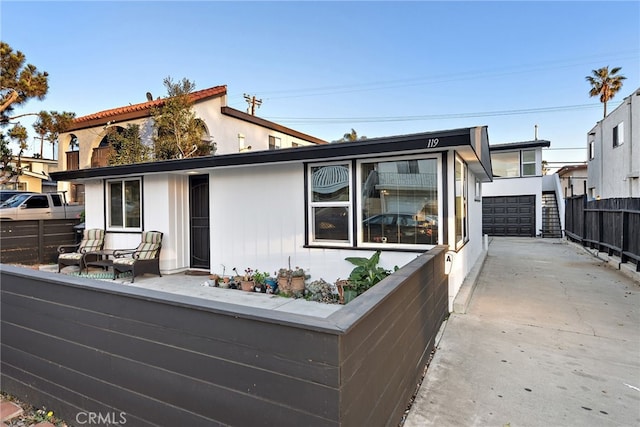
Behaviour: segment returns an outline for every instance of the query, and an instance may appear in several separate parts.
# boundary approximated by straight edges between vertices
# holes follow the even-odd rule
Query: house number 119
[[[432,138],[427,140],[427,148],[434,148],[438,145],[439,141],[439,139],[437,138]]]

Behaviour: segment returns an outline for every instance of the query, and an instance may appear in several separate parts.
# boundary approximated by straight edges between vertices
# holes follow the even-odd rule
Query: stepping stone
[[[22,414],[23,412],[22,408],[18,405],[12,402],[4,400],[0,402],[0,422],[4,422],[16,417]]]

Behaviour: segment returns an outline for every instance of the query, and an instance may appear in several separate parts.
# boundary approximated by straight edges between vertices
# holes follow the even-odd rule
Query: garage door
[[[535,237],[535,195],[521,195],[518,196],[483,197],[482,201],[483,221],[483,234],[495,236],[514,236]]]

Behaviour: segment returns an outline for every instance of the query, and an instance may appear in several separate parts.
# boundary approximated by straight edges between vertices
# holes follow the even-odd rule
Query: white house
[[[546,203],[556,202],[555,190],[549,192],[549,202],[543,195],[542,148],[550,146],[550,141],[538,139],[531,141],[490,145],[491,160],[493,171],[493,182],[484,185],[482,189],[483,223],[483,233],[495,236],[516,236],[533,237],[544,234],[546,225],[544,220],[543,207]],[[555,217],[558,217],[556,205]]]
[[[318,145],[129,165],[64,171],[53,174],[55,180],[84,185],[86,193],[86,227],[106,229],[106,249],[137,247],[142,230],[158,230],[164,233],[160,264],[163,274],[193,269],[230,274],[234,267],[241,273],[247,267],[272,272],[288,263],[308,269],[312,280],[322,278],[330,282],[347,277],[353,266],[344,259],[350,256],[369,256],[376,250],[382,250],[381,265],[388,269],[405,264],[435,245],[447,245],[449,249],[449,290],[450,306],[464,279],[482,252],[482,219],[481,186],[492,179],[487,127],[473,127],[453,130],[368,139],[349,143]]]
[[[595,125],[588,133],[588,151],[589,155],[587,189],[589,199],[596,199],[640,197],[640,89],[637,89],[630,95],[623,99],[623,103]]]
[[[58,164],[56,160],[45,159],[37,157],[31,157],[21,156],[20,161],[18,166],[18,158],[14,157],[8,165],[7,170],[0,169],[0,189],[11,189],[38,192],[51,192],[57,190],[56,183],[50,180],[49,173],[57,170]]]
[[[561,167],[556,173],[561,181],[562,193],[564,198],[586,194],[587,174],[587,164],[581,164],[579,165],[569,165]]]
[[[216,86],[189,94],[195,115],[202,123],[202,139],[212,144],[216,155],[311,145],[327,143],[320,139],[243,112],[227,106],[227,86]],[[106,137],[109,132],[125,128],[130,124],[140,125],[142,143],[152,145],[152,138],[155,131],[152,115],[152,109],[162,107],[166,99],[161,98],[153,100],[149,95],[146,102],[111,109],[76,118],[70,128],[58,138],[59,170],[74,170],[106,166],[111,148]],[[58,189],[69,191],[72,201],[80,201],[83,197],[84,187],[61,183]]]

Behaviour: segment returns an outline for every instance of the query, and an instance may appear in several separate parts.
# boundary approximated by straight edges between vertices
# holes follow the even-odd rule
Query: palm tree
[[[617,92],[622,88],[622,81],[626,79],[626,77],[621,75],[616,75],[621,69],[621,67],[616,67],[609,70],[608,66],[596,70],[592,70],[592,76],[586,76],[586,79],[592,87],[589,93],[591,97],[599,96],[601,101],[604,105],[604,118],[607,114],[607,102],[614,97]]]

